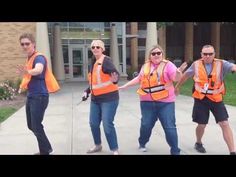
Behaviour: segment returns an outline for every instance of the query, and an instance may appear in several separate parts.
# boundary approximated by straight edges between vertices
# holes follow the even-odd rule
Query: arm
[[[180,91],[180,87],[191,77],[186,73],[188,72],[185,72],[177,83],[175,87],[175,94],[178,95],[179,95]]]
[[[187,66],[187,62],[183,62],[185,63],[182,63],[180,67],[176,69],[176,75],[174,81],[179,81],[181,78],[183,74],[183,72]]]
[[[30,70],[27,70],[28,74],[33,75],[31,76],[35,76],[41,74],[43,71],[44,67],[42,63],[38,63],[34,66],[36,67]]]
[[[104,61],[102,68],[104,73],[109,74],[111,77],[111,81],[115,84],[117,84],[119,80],[120,76],[119,72],[117,70],[111,60],[107,58],[105,58]]]
[[[236,72],[236,64],[234,64],[231,70],[232,72]]]
[[[29,74],[33,76],[35,76],[39,75],[43,72],[45,60],[41,58],[40,58],[35,59],[36,61],[35,67],[33,69],[29,70],[25,67],[27,66],[21,65],[17,65],[17,73],[22,75],[23,74]],[[37,63],[37,59],[40,61],[38,62]]]
[[[37,56],[35,59],[34,64],[35,62],[35,65],[33,69],[27,71],[28,73],[29,74],[33,76],[36,76],[41,74],[46,66],[47,65],[46,60],[43,56]]]
[[[138,75],[137,77],[136,77],[122,86],[119,87],[119,89],[124,89],[137,84],[140,82],[139,77]]]

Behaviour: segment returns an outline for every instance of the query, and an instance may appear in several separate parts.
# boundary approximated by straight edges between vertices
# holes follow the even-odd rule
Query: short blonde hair
[[[35,36],[34,38],[33,34],[29,33],[25,33],[23,34],[19,37],[19,41],[20,41],[25,38],[26,38],[32,42],[33,43],[35,43]]]
[[[97,46],[101,47],[104,52],[105,50],[105,46],[103,41],[99,40],[93,40],[90,47],[92,48],[92,46]]]
[[[162,58],[164,59],[165,58],[164,54],[164,50],[163,49],[160,45],[157,44],[155,45],[149,50],[148,54],[148,58],[145,59],[145,63],[146,62],[150,61],[150,57],[153,50],[158,49],[162,52]]]

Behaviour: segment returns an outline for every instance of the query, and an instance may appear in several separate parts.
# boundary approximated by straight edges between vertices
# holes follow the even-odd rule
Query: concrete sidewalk
[[[80,102],[83,91],[87,86],[87,83],[76,83],[64,83],[60,92],[50,95],[50,102],[45,114],[44,123],[45,130],[54,150],[55,155],[63,154],[68,155],[82,155],[86,154],[87,149],[94,145],[89,125],[89,100],[78,105],[76,104]],[[152,154],[158,155],[163,154],[169,154],[169,147],[166,142],[163,130],[158,121],[156,124],[147,147],[148,152],[143,153],[138,151],[138,142],[140,123],[140,115],[139,99],[136,93],[137,87],[133,87],[124,91],[120,91],[120,102],[115,119],[115,123],[118,139],[120,153],[124,155],[137,154],[141,155]],[[25,110],[23,106],[21,109],[5,121],[0,126],[0,154],[31,154],[38,152],[38,148],[36,139],[32,132],[27,129]],[[199,155],[193,148],[195,141],[195,130],[196,124],[192,122],[191,113],[192,115],[193,98],[179,95],[176,101],[176,117],[179,140],[179,146],[182,150],[181,154],[192,155]],[[215,122],[211,114],[209,125],[202,140],[207,151],[206,155],[217,154],[229,154],[227,147],[224,141],[220,127]],[[230,118],[229,120],[236,138],[236,118],[235,120],[236,111],[235,107],[227,106],[228,111]],[[103,151],[97,154],[109,155],[110,153],[102,128]],[[118,84],[122,85],[123,81]]]

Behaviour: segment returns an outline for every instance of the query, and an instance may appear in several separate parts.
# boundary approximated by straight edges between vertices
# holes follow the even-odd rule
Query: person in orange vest
[[[103,127],[108,144],[110,149],[114,155],[119,155],[118,149],[118,145],[116,132],[113,121],[115,116],[119,101],[119,95],[118,88],[117,84],[119,79],[119,73],[113,64],[111,58],[103,54],[105,50],[104,42],[100,40],[93,40],[91,44],[91,50],[93,54],[94,60],[92,64],[92,67],[88,75],[89,87],[85,90],[83,98],[88,98],[89,94],[91,93],[90,113],[89,120],[90,125],[93,138],[95,146],[89,149],[86,153],[91,153],[100,152],[102,149],[101,135],[100,128],[101,120],[103,123]]]
[[[38,142],[39,152],[34,155],[49,155],[53,150],[51,145],[45,133],[43,124],[42,123],[44,116],[44,114],[49,102],[49,93],[55,92],[61,89],[52,73],[48,67],[48,62],[46,57],[42,54],[36,51],[35,46],[35,39],[33,35],[29,33],[24,33],[19,37],[20,44],[24,52],[27,56],[26,65],[17,65],[17,73],[23,76],[19,91],[24,90],[28,90],[27,94],[26,107],[27,127],[33,132],[36,137]]]
[[[164,130],[166,136],[166,140],[170,148],[170,155],[180,155],[180,149],[178,145],[178,138],[176,126],[175,121],[175,100],[174,87],[173,83],[179,80],[182,74],[182,71],[186,68],[187,64],[185,61],[178,69],[170,60],[165,59],[164,52],[161,46],[155,45],[149,52],[149,56],[142,67],[138,75],[133,79],[124,85],[119,87],[119,89],[125,89],[130,86],[140,84],[140,87],[137,91],[140,97],[140,104],[142,117],[141,120],[140,135],[138,140],[139,142],[139,150],[142,152],[147,152],[146,144],[149,140],[151,135],[152,130],[157,120],[159,119]]]
[[[213,45],[203,45],[201,53],[201,58],[193,62],[191,66],[187,69],[178,83],[177,83],[175,88],[176,94],[179,94],[181,85],[185,83],[190,77],[194,79],[193,93],[194,103],[192,115],[193,121],[197,123],[196,132],[196,142],[194,147],[198,152],[202,153],[206,153],[206,150],[203,145],[202,140],[203,135],[207,124],[209,120],[209,112],[211,111],[215,118],[216,123],[218,123],[222,130],[223,136],[228,148],[231,155],[235,155],[235,147],[234,143],[233,134],[228,121],[228,114],[225,106],[222,99],[226,91],[224,83],[224,77],[226,73],[232,72],[236,72],[236,65],[225,60],[217,59],[215,57],[215,51]]]

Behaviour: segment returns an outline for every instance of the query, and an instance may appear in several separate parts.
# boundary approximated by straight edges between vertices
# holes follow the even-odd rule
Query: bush
[[[137,71],[133,70],[135,69],[129,68],[127,69],[127,73],[128,77],[127,75],[127,80],[131,80],[135,77],[137,76]]]
[[[15,85],[13,81],[6,80],[8,81],[4,81],[3,83],[0,83],[0,100],[13,100],[15,97],[17,92],[17,88],[16,83]]]

